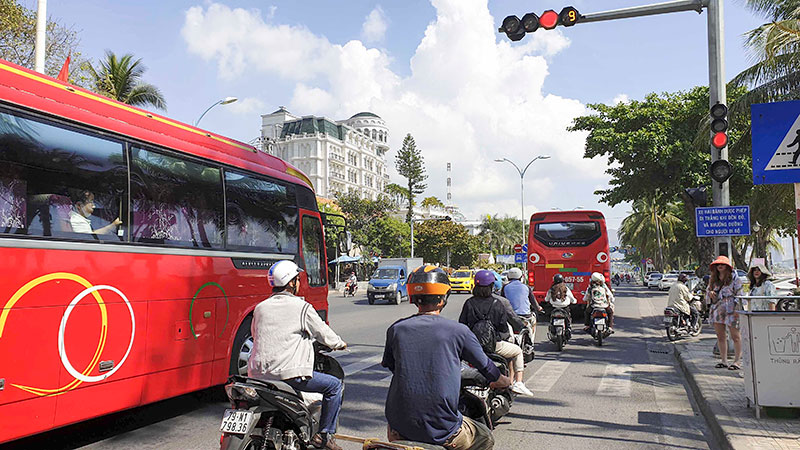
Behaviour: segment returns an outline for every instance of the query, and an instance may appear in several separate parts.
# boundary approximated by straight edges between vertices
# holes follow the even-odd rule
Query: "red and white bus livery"
[[[230,374],[245,371],[250,347],[250,314],[256,304],[270,294],[265,272],[278,259],[292,259],[306,270],[301,276],[301,294],[327,320],[327,268],[322,223],[312,186],[307,177],[286,162],[244,144],[95,94],[0,60],[0,274],[0,443],[127,408],[224,383]]]
[[[603,273],[608,283],[610,279],[609,241],[603,214],[597,211],[575,210],[540,212],[532,215],[529,228],[527,262],[529,285],[533,286],[537,301],[543,301],[555,275],[559,273],[564,276],[565,281],[574,293],[579,305],[583,305],[583,293],[588,287],[591,273],[598,272]]]

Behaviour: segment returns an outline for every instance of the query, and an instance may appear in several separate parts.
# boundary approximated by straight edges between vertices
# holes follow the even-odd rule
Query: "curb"
[[[696,366],[690,361],[685,360],[679,348],[679,344],[673,347],[675,356],[683,372],[698,406],[703,415],[718,448],[726,450],[733,450],[734,448],[718,419],[711,401],[704,396],[695,376]],[[689,370],[694,367],[695,371]]]

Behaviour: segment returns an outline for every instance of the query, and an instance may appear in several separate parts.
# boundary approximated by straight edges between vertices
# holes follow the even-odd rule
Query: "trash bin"
[[[777,407],[800,408],[800,312],[758,311],[740,311],[740,329],[742,338],[745,390],[748,406],[754,405],[756,409],[756,417],[761,418],[761,407]]]

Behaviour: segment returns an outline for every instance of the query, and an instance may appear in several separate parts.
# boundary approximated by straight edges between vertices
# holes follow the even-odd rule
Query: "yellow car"
[[[452,292],[463,291],[470,293],[472,292],[474,285],[474,271],[470,270],[456,270],[449,278]]]

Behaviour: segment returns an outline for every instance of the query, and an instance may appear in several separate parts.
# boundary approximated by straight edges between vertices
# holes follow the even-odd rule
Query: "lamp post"
[[[758,256],[759,249],[758,242],[759,244],[758,233],[761,228],[760,224],[757,222],[752,226],[752,230],[754,234],[755,243],[752,258],[757,258]],[[765,266],[766,264],[766,257],[765,259]]]
[[[451,221],[451,216],[446,216],[442,218],[415,219],[414,219],[412,215],[411,226],[411,258],[415,257],[414,256],[414,222],[417,221],[421,222],[428,221]]]
[[[507,162],[514,166],[518,172],[520,176],[521,200],[521,204],[522,236],[522,243],[526,242],[525,229],[524,199],[524,176],[526,172],[533,162],[540,159],[548,159],[551,157],[547,155],[539,155],[530,161],[522,170],[512,161],[506,158],[499,159],[495,159],[495,162],[501,163],[503,162]]]
[[[235,97],[227,97],[216,102],[206,109],[195,122],[194,125],[197,126],[202,118],[214,107],[218,105],[225,105],[230,104],[235,102],[239,99]]]

